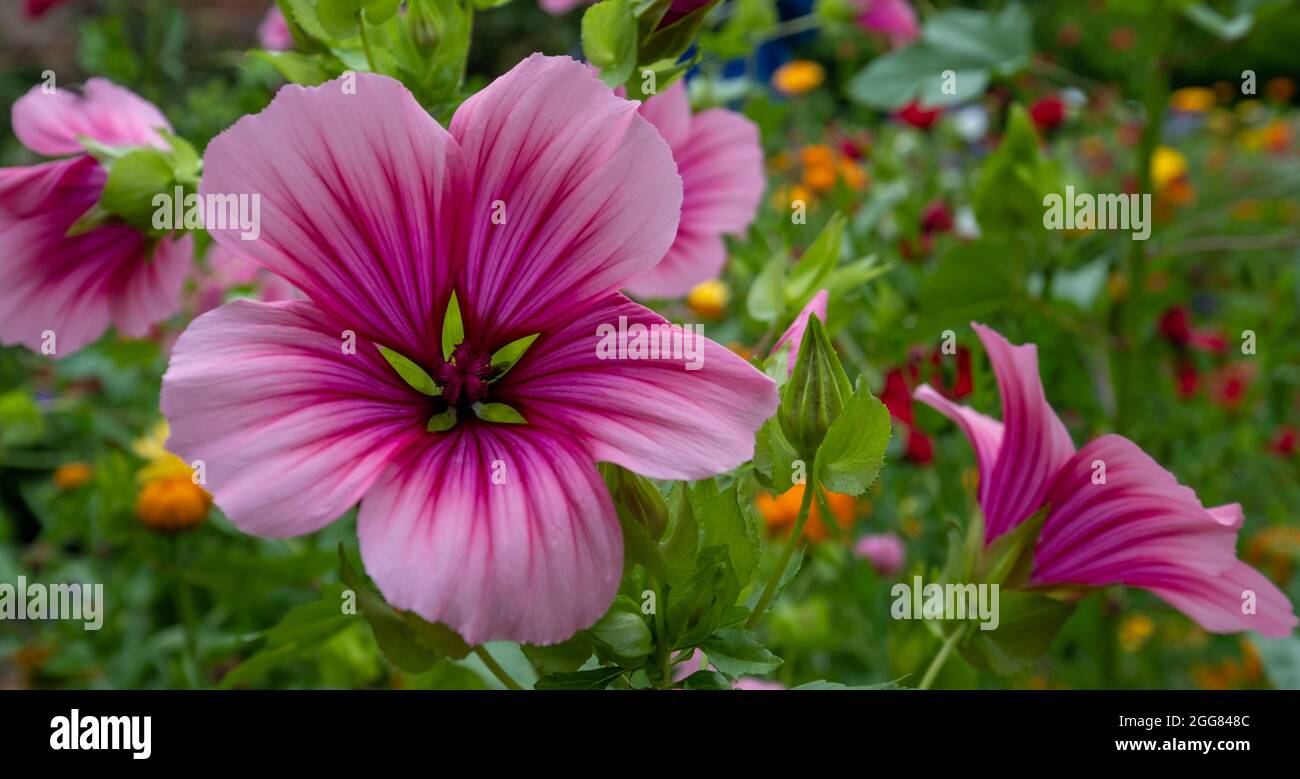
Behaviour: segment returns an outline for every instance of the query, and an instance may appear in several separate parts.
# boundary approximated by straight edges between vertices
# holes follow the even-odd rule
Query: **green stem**
[[[524,688],[519,684],[497,663],[484,646],[478,645],[473,648],[473,652],[483,663],[488,669],[505,687],[511,690],[521,690]]]
[[[201,687],[202,683],[199,671],[200,663],[197,639],[196,620],[191,589],[182,574],[180,539],[175,534],[170,540],[172,563],[172,590],[175,608],[181,620],[185,644],[182,666],[187,682],[192,689]]]
[[[671,650],[666,631],[666,619],[665,615],[667,607],[668,587],[664,585],[658,589],[655,601],[655,619],[656,649],[660,666],[660,688],[670,686],[672,682],[671,668],[673,664],[671,660]]]
[[[963,625],[953,631],[945,641],[927,669],[918,687],[923,690],[929,689],[955,647],[964,636],[967,630],[967,626]]]
[[[371,72],[378,72],[372,54],[366,30],[366,24],[362,14],[358,13],[357,19],[360,38],[369,68]]]
[[[813,495],[818,486],[814,484],[806,484],[797,519],[784,549],[777,567],[768,581],[745,626],[748,630],[753,630],[774,597],[780,581],[801,539],[802,532],[809,515]],[[811,471],[815,473],[815,464]]]

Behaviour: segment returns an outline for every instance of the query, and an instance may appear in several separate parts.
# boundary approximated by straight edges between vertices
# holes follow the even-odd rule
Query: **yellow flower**
[[[1124,619],[1119,628],[1119,643],[1124,651],[1131,654],[1140,650],[1153,635],[1155,626],[1153,620],[1145,614],[1131,614]]]
[[[776,70],[772,77],[772,85],[778,91],[786,95],[799,95],[804,94],[820,86],[824,79],[825,73],[821,65],[815,62],[807,60],[795,60],[783,65]]]
[[[1177,111],[1201,113],[1206,111],[1216,104],[1217,98],[1214,90],[1202,87],[1187,87],[1174,91],[1170,96],[1170,106]]]
[[[708,319],[718,319],[724,314],[730,298],[730,291],[728,287],[722,280],[713,279],[701,283],[695,286],[689,291],[686,302],[688,306],[696,315]]]
[[[52,479],[57,488],[64,490],[72,490],[84,485],[92,478],[93,472],[90,465],[80,462],[72,462],[58,466],[52,474]]]
[[[1163,189],[1187,174],[1187,163],[1185,157],[1175,149],[1165,146],[1159,146],[1155,151],[1151,164],[1151,178],[1156,189]]]

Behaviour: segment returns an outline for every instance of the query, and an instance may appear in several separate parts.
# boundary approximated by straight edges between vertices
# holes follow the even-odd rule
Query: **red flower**
[[[945,233],[951,231],[953,227],[953,215],[946,205],[942,200],[935,200],[928,204],[922,212],[921,231],[926,234],[935,233]]]
[[[1055,96],[1047,96],[1035,101],[1030,108],[1030,116],[1035,125],[1041,130],[1046,131],[1052,130],[1059,126],[1064,120],[1066,115],[1066,107],[1064,102]]]
[[[914,100],[894,114],[895,118],[919,129],[928,130],[942,113],[942,107],[936,107],[932,109],[925,109],[921,107],[918,101]]]
[[[1177,369],[1177,393],[1180,398],[1188,398],[1195,394],[1199,386],[1200,380],[1199,373],[1193,363],[1189,361],[1180,364]]]
[[[1280,457],[1288,458],[1294,455],[1297,450],[1297,445],[1300,441],[1300,429],[1289,425],[1283,425],[1279,430],[1269,446],[1271,452]]]
[[[1174,306],[1166,310],[1161,316],[1159,322],[1159,328],[1161,332],[1173,345],[1180,346],[1187,344],[1190,339],[1191,334],[1190,317],[1186,308],[1181,306]]]
[[[1210,388],[1211,398],[1218,405],[1229,410],[1238,408],[1244,400],[1254,373],[1254,366],[1243,363],[1233,363],[1219,367],[1211,377]]]
[[[903,425],[905,433],[905,458],[920,465],[929,464],[933,459],[933,447],[928,437],[914,427],[911,392],[905,370],[912,374],[912,384],[916,383],[915,367],[906,369],[900,368],[891,369],[886,375],[885,385],[880,396],[881,401],[885,404],[893,418]]]
[[[973,390],[972,367],[971,351],[965,347],[958,347],[955,356],[955,374],[950,386],[945,379],[943,366],[945,361],[945,356],[941,350],[935,349],[930,356],[930,361],[932,365],[931,385],[945,397],[951,400],[958,400],[970,395]]]
[[[33,18],[39,17],[54,6],[64,2],[64,0],[25,0],[24,7],[24,11],[27,16]]]

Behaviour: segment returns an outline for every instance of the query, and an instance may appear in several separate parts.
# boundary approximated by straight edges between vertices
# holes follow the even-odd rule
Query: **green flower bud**
[[[626,469],[610,464],[601,464],[600,468],[618,512],[624,519],[633,521],[645,528],[651,539],[658,542],[663,536],[668,524],[668,510],[665,500],[655,485],[645,478]]]
[[[804,458],[812,459],[831,425],[841,412],[852,393],[852,388],[820,319],[814,314],[809,318],[794,370],[787,383],[782,388],[778,422],[787,439]]]

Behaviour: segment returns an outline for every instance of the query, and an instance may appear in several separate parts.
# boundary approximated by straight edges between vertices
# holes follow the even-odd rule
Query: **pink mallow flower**
[[[577,7],[584,4],[591,2],[591,0],[539,0],[538,4],[540,8],[549,14],[556,16],[565,14]]]
[[[885,35],[894,47],[902,46],[919,37],[919,31],[916,13],[907,0],[858,0],[858,24],[864,30]]]
[[[792,374],[795,367],[803,336],[806,331],[810,316],[815,314],[822,322],[826,322],[828,303],[828,290],[822,289],[815,294],[795,318],[793,322],[776,342],[772,348],[772,353],[776,354],[788,343],[790,347],[788,362],[788,374]]]
[[[288,281],[259,264],[219,244],[213,244],[207,258],[209,273],[200,280],[196,291],[194,304],[196,313],[204,313],[222,304],[229,294],[246,292],[256,299],[267,302],[297,299],[304,297]]]
[[[627,285],[629,292],[641,297],[677,297],[685,294],[697,284],[719,275],[728,256],[722,235],[743,233],[755,218],[764,188],[763,156],[756,125],[738,113],[717,107],[692,115],[683,81],[677,81],[663,92],[642,103],[640,111],[670,145],[682,182],[683,196],[681,219],[673,246],[654,268]]]
[[[863,536],[854,546],[854,554],[859,558],[866,560],[879,575],[888,577],[897,574],[903,567],[906,555],[904,543],[895,533],[886,533]]]
[[[270,51],[279,51],[294,49],[294,41],[288,24],[278,5],[272,4],[258,28],[258,34],[259,42],[263,49]]]
[[[153,323],[166,318],[179,309],[180,289],[190,268],[191,244],[189,237],[152,239],[129,225],[108,224],[71,237],[67,230],[99,200],[108,172],[78,141],[83,136],[108,146],[145,146],[168,149],[158,130],[171,127],[157,108],[130,91],[102,79],[90,79],[81,94],[35,86],[12,106],[13,133],[31,152],[61,159],[24,167],[0,168],[0,277],[0,344],[20,344],[55,358],[64,357],[97,340],[111,325],[126,336],[143,337]]]
[[[265,111],[242,119],[208,145],[201,191],[262,193],[260,238],[241,242],[237,231],[215,231],[214,239],[284,277],[310,299],[272,303],[236,300],[197,318],[179,339],[163,383],[161,407],[170,424],[169,450],[206,464],[207,487],[231,521],[254,536],[283,537],[315,532],[361,501],[357,522],[362,562],[390,604],[455,628],[471,644],[493,639],[552,644],[595,622],[610,606],[620,580],[624,545],[611,499],[594,463],[612,462],[657,479],[698,479],[737,467],[751,457],[755,431],[777,407],[775,384],[725,348],[698,336],[702,365],[686,371],[686,360],[632,350],[602,351],[604,329],[668,328],[665,319],[616,292],[627,280],[654,266],[673,242],[682,196],[670,149],[633,103],[617,97],[578,62],[535,54],[462,104],[444,130],[397,80],[357,73],[353,95],[337,80],[312,88],[285,85]],[[376,345],[402,354],[439,383],[422,393],[398,376]],[[454,292],[465,336],[445,360],[441,330]],[[536,333],[536,341],[504,375],[489,360],[500,348]],[[524,423],[489,422],[484,403],[513,406]],[[455,424],[441,433],[426,429],[435,414]]]
[[[1036,544],[1029,587],[1081,586],[1098,587],[1120,584],[1148,589],[1212,632],[1254,631],[1267,636],[1287,636],[1297,623],[1290,601],[1266,577],[1236,558],[1236,539],[1244,516],[1239,504],[1205,508],[1194,493],[1127,438],[1112,434],[1097,438],[1076,451],[1067,431],[1045,398],[1034,344],[1015,346],[989,327],[973,324],[988,353],[1002,396],[1002,423],[951,401],[927,385],[916,388],[915,397],[955,421],[973,444],[980,473],[978,499],[984,515],[986,545],[1045,507],[1049,511]]]

